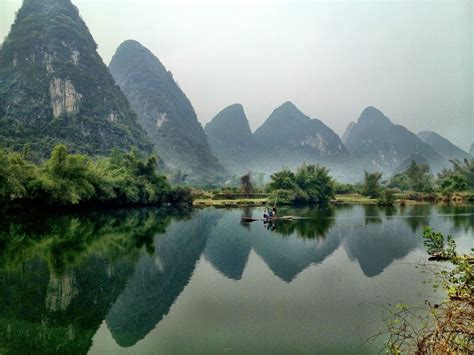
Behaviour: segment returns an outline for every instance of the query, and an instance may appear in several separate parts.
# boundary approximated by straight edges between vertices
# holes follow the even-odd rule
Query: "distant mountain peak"
[[[238,109],[243,111],[244,109],[242,104],[238,103],[233,103],[235,104],[232,104],[226,107],[224,110],[229,109]]]
[[[406,159],[412,154],[417,153],[425,158],[431,163],[438,164],[441,157],[432,147],[425,143],[416,135],[401,125],[395,124],[379,110],[373,107],[367,107],[362,113],[358,121],[350,130],[346,137],[345,144],[348,150],[358,159],[363,159],[369,164],[382,171],[391,173]]]
[[[470,154],[460,148],[444,137],[435,132],[431,131],[422,131],[418,133],[418,137],[425,143],[432,147],[434,150],[446,159],[458,159],[462,160],[466,158],[470,158]]]
[[[248,125],[248,121],[247,118],[245,114],[243,105],[239,103],[235,103],[226,107],[217,114],[208,124],[212,122],[214,119],[235,120],[244,120]]]
[[[124,41],[119,45],[119,49],[120,47],[135,46],[140,47],[146,49],[148,49],[142,45],[139,41],[133,39],[129,39]]]
[[[165,164],[170,170],[187,175],[188,182],[201,183],[212,183],[225,177],[226,171],[211,152],[204,130],[198,120],[192,104],[177,84],[170,73],[153,53],[137,41],[127,40],[119,46],[109,66],[109,70],[137,113],[141,123]]]
[[[317,156],[345,156],[347,152],[339,137],[332,130],[319,120],[313,119],[306,115],[292,103],[288,101],[283,104],[274,110],[264,123],[255,132],[255,137],[258,143],[268,147],[275,147],[275,149],[282,149],[307,154],[308,158],[313,161]]]
[[[299,110],[295,104],[293,102],[289,101],[285,101],[284,103],[279,106],[279,108],[292,109],[296,110],[300,111]]]
[[[229,167],[243,166],[248,162],[249,156],[252,152],[254,148],[254,142],[250,126],[242,105],[237,103],[229,106],[220,111],[205,127],[205,132],[208,138],[209,144],[213,152],[223,163]]]
[[[275,111],[283,111],[283,112],[299,114],[306,116],[294,103],[290,101],[287,101],[285,102],[274,110]]]
[[[346,144],[348,138],[351,132],[351,131],[356,124],[354,121],[351,121],[348,125],[341,139],[344,144]]]
[[[248,120],[245,114],[243,106],[238,103],[226,107],[217,114],[211,121],[206,124],[205,130],[207,134],[216,138],[219,136],[220,138],[225,140],[243,136],[251,136],[251,132]]]
[[[380,124],[393,124],[389,118],[385,116],[383,112],[376,108],[372,106],[369,106],[364,109],[359,118],[358,123]]]
[[[265,123],[270,122],[277,122],[282,125],[285,124],[294,125],[301,121],[308,121],[312,119],[303,113],[296,105],[289,101],[287,101],[281,105],[274,110],[267,119],[262,126],[258,129],[257,129],[256,133],[263,127],[265,127]]]

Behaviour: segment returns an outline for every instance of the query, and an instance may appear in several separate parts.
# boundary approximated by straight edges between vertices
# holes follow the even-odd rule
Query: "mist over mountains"
[[[46,158],[55,144],[64,143],[73,151],[94,155],[106,155],[113,149],[130,150],[133,146],[147,153],[154,151],[159,155],[168,175],[176,182],[205,185],[222,184],[247,172],[264,174],[268,180],[270,174],[284,167],[294,169],[303,164],[321,164],[329,167],[333,176],[342,181],[359,181],[364,171],[382,171],[388,177],[413,161],[430,164],[433,173],[449,165],[449,160],[471,158],[474,152],[474,143],[469,154],[436,132],[426,131],[416,134],[393,122],[378,109],[370,106],[364,109],[357,121],[351,122],[341,139],[325,122],[306,115],[291,102],[286,102],[275,109],[259,128],[252,132],[242,104],[230,105],[217,114],[203,130],[192,105],[171,74],[153,53],[137,41],[127,40],[118,47],[108,69],[97,52],[97,46],[78,10],[69,0],[25,0],[9,33],[0,50],[0,147],[20,151],[27,146],[36,159]]]
[[[212,150],[230,171],[240,174],[250,171],[270,173],[283,167],[293,169],[304,163],[311,164],[320,164],[330,167],[334,176],[344,181],[357,181],[361,179],[364,170],[373,171],[382,171],[388,176],[405,170],[412,160],[422,164],[429,164],[434,173],[449,164],[449,159],[469,159],[470,155],[436,133],[421,132],[417,135],[401,125],[396,125],[378,109],[371,107],[364,109],[357,121],[349,124],[342,139],[320,120],[310,118],[303,113],[291,102],[286,102],[274,110],[264,123],[252,135],[242,105],[237,104],[224,109],[207,124],[205,129]]]

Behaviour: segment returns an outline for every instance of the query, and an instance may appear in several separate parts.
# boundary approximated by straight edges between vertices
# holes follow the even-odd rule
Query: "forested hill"
[[[72,151],[103,155],[109,153],[113,147],[128,150],[134,145],[144,151],[151,152],[151,146],[126,98],[117,86],[97,52],[97,46],[78,10],[69,0],[25,0],[0,51],[0,145],[10,149],[19,150],[26,144],[30,144],[30,153],[40,158],[47,157],[56,143],[65,143]]]
[[[223,179],[226,174],[225,169],[211,152],[203,129],[189,100],[179,87],[170,73],[153,53],[136,41],[128,40],[120,45],[111,61],[109,68],[116,81],[139,116],[139,121],[143,126],[166,166],[180,176],[174,180],[183,180],[176,182],[211,183]]]

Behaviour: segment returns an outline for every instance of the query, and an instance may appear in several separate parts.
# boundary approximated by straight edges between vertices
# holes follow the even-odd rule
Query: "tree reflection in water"
[[[57,352],[86,353],[91,345],[92,338],[104,319],[116,343],[124,347],[133,346],[161,322],[188,284],[200,259],[205,261],[227,279],[239,282],[244,279],[251,253],[266,264],[276,278],[290,284],[307,268],[323,262],[340,248],[359,267],[363,277],[371,278],[381,274],[389,266],[423,244],[419,232],[421,227],[430,224],[447,234],[472,231],[474,226],[473,207],[423,205],[386,208],[347,205],[327,208],[281,208],[278,215],[297,215],[305,218],[291,221],[277,221],[267,229],[259,222],[244,225],[238,224],[242,215],[260,217],[262,209],[232,210],[205,209],[191,213],[151,209],[119,210],[86,214],[54,215],[3,216],[0,220],[0,352],[27,353],[52,353]]]
[[[151,252],[154,236],[164,232],[172,219],[184,214],[171,211],[151,209],[135,210],[119,210],[86,214],[56,215],[30,214],[26,216],[3,216],[0,222],[0,239],[1,243],[0,264],[0,336],[1,352],[24,353],[86,353],[91,345],[91,339],[103,321],[110,308],[124,288],[127,279],[132,273],[142,247]]]

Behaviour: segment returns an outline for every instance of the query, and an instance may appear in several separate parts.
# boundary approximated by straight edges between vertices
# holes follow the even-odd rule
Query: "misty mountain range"
[[[249,171],[269,174],[285,166],[292,169],[304,163],[313,164],[318,163],[328,166],[336,178],[347,181],[361,180],[363,170],[379,170],[390,176],[412,159],[429,164],[434,172],[448,165],[450,159],[472,158],[474,143],[470,153],[464,151],[437,133],[426,131],[415,134],[402,126],[395,124],[378,109],[371,107],[364,109],[357,121],[350,123],[341,139],[335,132],[321,121],[307,116],[291,102],[286,102],[274,110],[261,126],[252,134],[242,105],[235,104],[223,109],[203,129],[189,100],[157,57],[138,42],[129,40],[120,45],[108,69],[97,52],[97,46],[78,10],[69,0],[25,0],[9,33],[0,50],[0,146],[19,151],[27,144],[34,159],[45,159],[55,144],[64,143],[73,151],[94,155],[109,154],[114,147],[125,151],[135,147],[147,153],[157,151],[168,174],[178,182],[205,184],[222,183]]]

